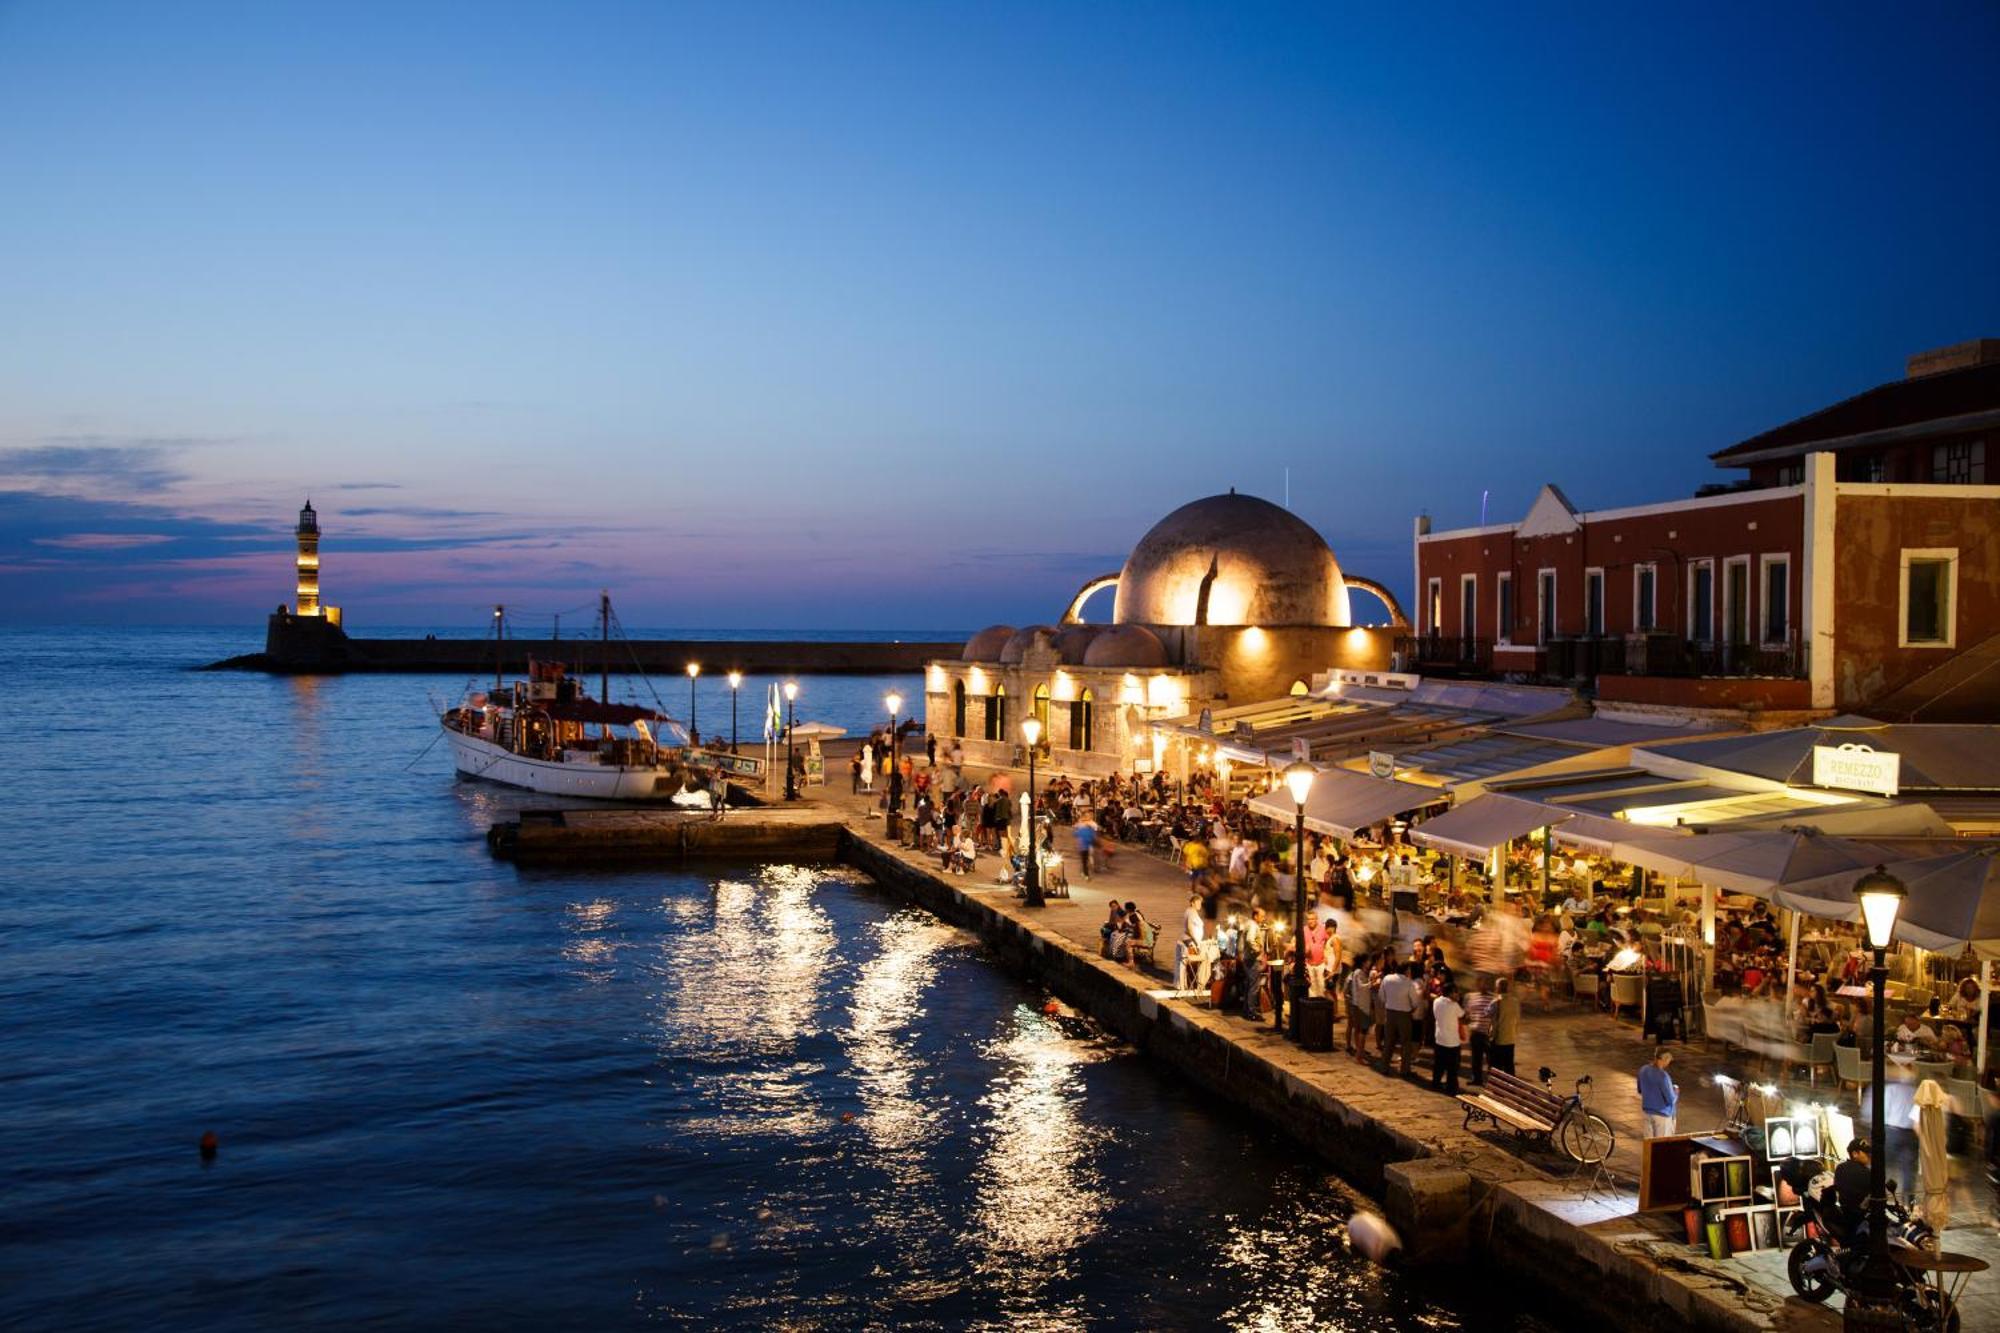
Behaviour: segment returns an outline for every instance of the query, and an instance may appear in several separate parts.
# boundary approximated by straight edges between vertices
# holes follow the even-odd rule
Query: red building
[[[1417,519],[1415,633],[1398,646],[1409,669],[1583,682],[1603,700],[1691,707],[1847,710],[1926,721],[1991,720],[2000,714],[2000,485],[1988,485],[1986,452],[2000,441],[2000,340],[1981,340],[1910,358],[1908,375],[1715,453],[1715,463],[1750,474],[1682,500],[1603,511],[1579,511],[1555,485],[1545,486],[1520,522],[1442,532]]]

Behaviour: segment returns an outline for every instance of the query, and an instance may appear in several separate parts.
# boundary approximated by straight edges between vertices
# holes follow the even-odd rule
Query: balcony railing
[[[1557,638],[1535,648],[1535,668],[1523,673],[1538,679],[1567,682],[1593,679],[1600,675],[1687,677],[1762,677],[1803,678],[1808,674],[1805,647],[1795,640],[1779,645],[1707,643],[1685,640],[1669,634],[1648,633],[1615,637]],[[1487,675],[1493,673],[1493,643],[1490,639],[1435,635],[1399,636],[1394,647],[1403,669],[1431,675]]]
[[[1420,635],[1398,637],[1393,648],[1404,669],[1428,675],[1485,675],[1492,670],[1492,640],[1483,638]]]

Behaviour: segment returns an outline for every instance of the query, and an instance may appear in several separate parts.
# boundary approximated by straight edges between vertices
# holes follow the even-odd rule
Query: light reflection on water
[[[242,646],[162,637],[0,631],[16,669],[17,711],[39,719],[27,786],[0,810],[14,893],[0,892],[0,1052],[8,1113],[0,1118],[0,1327],[191,1330],[338,1327],[1281,1327],[1502,1329],[1515,1326],[1491,1301],[1381,1273],[1346,1254],[1339,1205],[1310,1161],[1123,1047],[1047,1024],[1040,994],[994,965],[974,942],[837,869],[521,870],[491,858],[486,826],[542,799],[452,780],[427,697],[438,680],[361,676],[306,682],[177,670]],[[129,752],[132,699],[146,700],[149,751],[176,762],[121,765],[107,779],[104,756]],[[203,1166],[191,1146],[210,1127],[222,1153]]]
[[[1015,1008],[1009,1032],[986,1044],[981,1054],[998,1068],[989,1091],[978,1103],[988,1117],[978,1136],[983,1142],[973,1214],[973,1243],[982,1275],[998,1286],[1009,1326],[1020,1328],[1072,1327],[1082,1314],[1077,1302],[1047,1295],[1052,1283],[1075,1276],[1074,1255],[1097,1233],[1111,1201],[1093,1159],[1109,1135],[1085,1121],[1082,1066],[1105,1057],[1102,1047],[1079,1042],[1024,1004]]]

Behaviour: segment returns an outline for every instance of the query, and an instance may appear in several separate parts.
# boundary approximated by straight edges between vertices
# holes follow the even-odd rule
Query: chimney
[[[2000,339],[1980,338],[1916,354],[1908,358],[1906,364],[1907,378],[1914,378],[1981,365],[2000,364]]]

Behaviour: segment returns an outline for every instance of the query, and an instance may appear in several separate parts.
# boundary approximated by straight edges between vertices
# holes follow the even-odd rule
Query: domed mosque
[[[1020,723],[1031,714],[1041,720],[1041,753],[1069,772],[1147,772],[1159,759],[1150,724],[1311,690],[1314,677],[1335,669],[1385,670],[1396,634],[1407,633],[1407,621],[1392,594],[1373,581],[1344,574],[1330,546],[1313,527],[1274,503],[1232,491],[1183,504],[1142,535],[1119,571],[1092,579],[1078,591],[1057,625],[989,626],[970,637],[959,660],[931,662],[927,670],[927,722],[932,735],[960,738],[969,761],[985,764],[1014,763],[1023,740]],[[1354,626],[1349,594],[1359,589],[1386,607],[1386,625]],[[1115,585],[1111,624],[1083,623],[1084,604]]]

